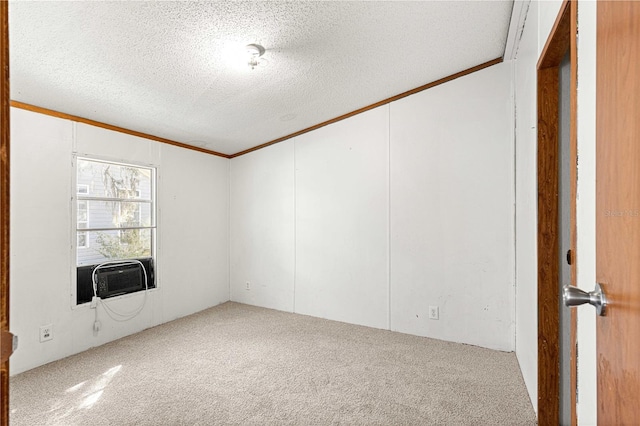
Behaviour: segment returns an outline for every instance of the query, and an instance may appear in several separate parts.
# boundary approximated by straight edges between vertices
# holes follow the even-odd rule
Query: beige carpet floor
[[[307,425],[343,424],[402,425],[533,425],[536,421],[514,354],[341,323],[229,302],[185,318],[174,321],[23,373],[11,378],[10,425],[147,425],[284,424]]]

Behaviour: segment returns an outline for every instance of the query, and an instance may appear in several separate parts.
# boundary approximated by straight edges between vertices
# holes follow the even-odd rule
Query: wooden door
[[[640,2],[599,1],[597,9],[597,52],[596,185],[596,277],[609,300],[606,316],[597,318],[597,341],[598,423],[603,425],[624,424],[638,424],[640,420]]]

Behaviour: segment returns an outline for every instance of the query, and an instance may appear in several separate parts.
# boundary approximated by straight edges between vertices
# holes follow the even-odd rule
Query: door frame
[[[10,159],[10,130],[9,126],[10,122],[9,58],[8,1],[0,1],[0,268],[0,389],[0,426],[8,425],[9,419],[9,357],[13,348],[12,336],[9,332],[9,264],[10,210],[9,206],[10,198],[10,171],[9,167]]]
[[[554,24],[537,64],[537,175],[538,197],[537,260],[538,282],[538,421],[540,425],[556,425],[559,420],[559,318],[558,302],[560,297],[559,285],[559,266],[558,177],[559,66],[566,53],[570,54],[570,176],[570,199],[571,285],[575,285],[577,268],[576,243],[576,194],[577,172],[577,39],[577,0],[565,0],[561,6]],[[576,310],[572,310],[570,322],[571,368],[570,376],[571,398],[571,424],[576,425],[577,350],[576,346],[577,320]]]

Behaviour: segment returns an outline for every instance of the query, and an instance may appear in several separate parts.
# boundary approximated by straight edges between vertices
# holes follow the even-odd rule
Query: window
[[[147,167],[82,158],[78,158],[76,163],[77,175],[76,228],[77,239],[76,250],[78,266],[94,265],[113,260],[152,258],[156,226],[155,221],[155,169]]]
[[[76,305],[87,303],[96,295],[102,300],[108,298],[156,287],[154,269],[154,255],[156,225],[155,218],[155,196],[156,168],[83,158],[76,158],[76,167],[75,227],[76,239]]]

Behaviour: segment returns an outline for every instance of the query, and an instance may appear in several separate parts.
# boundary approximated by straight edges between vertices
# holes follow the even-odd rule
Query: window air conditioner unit
[[[122,264],[106,265],[100,268],[96,272],[96,295],[103,299],[129,293],[145,290],[145,286],[144,273],[140,265],[123,259]],[[78,305],[90,302],[94,296],[93,283],[93,273],[98,264],[92,265],[77,266],[77,297],[76,302]],[[154,269],[154,262],[152,258],[141,258],[135,259],[141,262],[144,266],[147,276],[148,288],[152,289],[156,287]]]
[[[128,264],[126,265],[115,265],[101,268],[96,272],[97,296],[101,298],[113,297],[121,294],[125,294],[145,289],[145,284],[142,269],[139,264]]]

